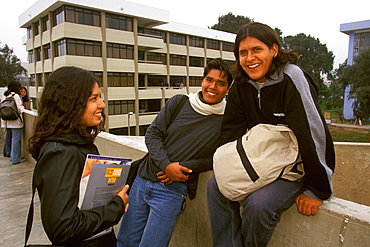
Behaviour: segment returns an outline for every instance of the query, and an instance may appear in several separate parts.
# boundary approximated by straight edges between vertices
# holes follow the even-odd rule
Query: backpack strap
[[[175,109],[175,110],[171,116],[170,121],[167,126],[167,128],[169,127],[176,118],[178,114],[181,110],[186,102],[187,102],[188,98],[188,96],[184,95],[182,95],[182,97],[178,104],[177,105]]]
[[[10,95],[6,96],[9,97],[11,97],[15,105],[17,110],[17,114],[20,121],[23,123],[22,114],[18,112],[18,107],[14,97],[14,95],[17,93],[11,92]],[[9,120],[5,120],[3,121],[7,121]]]
[[[32,180],[32,197],[29,209],[26,226],[25,233],[25,246],[27,246],[28,239],[29,239],[32,227],[33,222],[34,210],[34,203],[35,187],[33,177]]]

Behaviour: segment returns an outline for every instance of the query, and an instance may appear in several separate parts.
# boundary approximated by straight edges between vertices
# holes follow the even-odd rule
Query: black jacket
[[[81,210],[77,207],[79,199],[79,189],[81,177],[87,154],[98,154],[97,146],[90,142],[86,142],[80,135],[72,134],[68,135],[48,137],[40,152],[34,172],[34,182],[39,194],[41,205],[41,215],[43,226],[51,242],[56,245],[69,245],[78,243],[118,223],[124,211],[124,201],[117,195],[112,201],[105,206],[96,207],[90,210]]]
[[[225,112],[221,132],[223,143],[234,140],[246,133],[247,130],[260,123],[271,124],[287,124],[295,134],[298,141],[306,175],[305,186],[307,190],[306,194],[317,199],[325,200],[331,196],[332,192],[331,176],[334,170],[335,164],[335,158],[334,147],[331,136],[318,104],[317,99],[317,95],[318,87],[309,75],[298,66],[289,64],[285,68],[283,73],[274,74],[272,79],[267,80],[262,88],[259,90],[254,81],[250,80],[237,81],[231,88],[228,97],[228,101]]]

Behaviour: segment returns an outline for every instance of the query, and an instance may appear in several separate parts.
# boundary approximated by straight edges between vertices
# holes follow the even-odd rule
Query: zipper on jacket
[[[258,95],[257,96],[259,108],[261,111],[261,90],[260,89],[256,89],[258,90]]]

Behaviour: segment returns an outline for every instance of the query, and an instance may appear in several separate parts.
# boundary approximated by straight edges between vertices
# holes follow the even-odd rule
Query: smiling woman
[[[94,142],[96,136],[103,128],[104,123],[102,114],[105,104],[102,100],[97,78],[87,71],[76,67],[62,67],[52,73],[45,84],[38,111],[38,117],[34,134],[29,141],[28,150],[37,161],[33,176],[34,184],[39,194],[41,206],[41,216],[44,229],[51,242],[55,245],[72,246],[115,246],[115,237],[112,226],[118,223],[121,217],[128,207],[127,186],[122,189],[107,205],[93,208],[89,210],[80,210],[78,206],[79,200],[79,186],[87,154],[99,154]]]
[[[101,121],[102,116],[102,112],[105,107],[105,104],[101,98],[101,94],[100,89],[98,85],[98,83],[95,83],[92,89],[92,93],[87,102],[86,108],[84,113],[82,117],[81,123],[85,125],[86,126],[91,127],[99,125]]]

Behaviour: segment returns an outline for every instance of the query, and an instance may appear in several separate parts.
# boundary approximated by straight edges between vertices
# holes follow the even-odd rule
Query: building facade
[[[29,63],[28,72],[31,77],[29,91],[35,110],[37,106],[37,100],[41,95],[44,83],[51,72],[62,66],[75,66],[84,68],[94,73],[100,80],[103,96],[107,107],[105,111],[107,115],[107,128],[112,133],[125,135],[129,133],[137,135],[144,135],[147,128],[168,99],[176,94],[196,92],[200,87],[203,76],[203,68],[210,59],[221,57],[230,62],[234,61],[233,48],[234,34],[172,22],[169,19],[169,11],[120,0],[101,1],[97,0],[39,0],[22,14],[19,18],[20,27],[27,29],[27,35],[24,40],[28,54]]]
[[[370,48],[370,20],[366,20],[364,21],[354,22],[342,24],[340,26],[340,31],[345,34],[349,35],[349,45],[348,52],[347,65],[351,65],[354,63],[355,59],[360,53],[361,50],[365,50]],[[344,118],[349,119],[355,118],[353,111],[353,104],[354,100],[348,97],[350,90],[350,85],[348,85],[345,90],[344,99],[344,107],[343,114]]]

